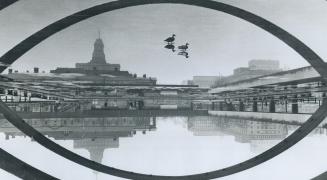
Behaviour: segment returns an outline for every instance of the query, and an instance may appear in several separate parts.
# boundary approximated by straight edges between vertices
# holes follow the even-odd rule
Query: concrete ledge
[[[166,109],[162,110],[158,109],[159,110],[97,110],[78,112],[57,112],[59,113],[53,112],[17,112],[21,117],[25,119],[41,118],[95,118],[100,117],[98,118],[105,117],[139,117],[137,116],[145,117],[143,116],[153,117],[162,116],[160,117],[175,116],[204,116],[208,115],[208,111],[206,110],[194,110],[172,109]],[[4,119],[5,118],[0,112],[0,119]]]
[[[220,116],[234,117],[241,118],[257,119],[270,121],[281,122],[286,122],[303,124],[306,121],[311,117],[311,114],[298,114],[278,113],[272,113],[252,112],[245,112],[227,111],[208,111],[209,115]],[[326,119],[319,125],[321,126],[324,124],[326,124]]]

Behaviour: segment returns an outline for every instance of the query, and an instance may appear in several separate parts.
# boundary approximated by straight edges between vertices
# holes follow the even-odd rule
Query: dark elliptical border
[[[201,7],[219,11],[235,16],[257,26],[270,33],[285,43],[299,54],[311,64],[315,68],[325,81],[327,80],[327,70],[325,62],[312,50],[298,39],[279,27],[261,17],[236,7],[219,2],[208,0],[117,0],[119,1],[110,2],[95,6],[68,16],[56,22],[55,22],[35,33],[17,45],[6,53],[0,58],[0,62],[6,64],[11,64],[25,53],[44,40],[54,34],[76,23],[97,15],[119,9],[136,6],[154,4],[181,4]],[[278,155],[291,147],[306,136],[322,122],[327,115],[327,103],[325,103],[298,129],[292,134],[282,141],[268,150],[250,159],[238,164],[229,167],[214,171],[199,174],[180,176],[168,176],[148,175],[126,171],[103,165],[78,155],[66,149],[45,137],[39,132],[29,125],[13,111],[9,108],[1,101],[0,104],[0,110],[8,120],[17,128],[43,146],[63,157],[88,168],[97,171],[115,176],[129,179],[150,180],[156,179],[161,180],[171,179],[176,180],[214,179],[243,171],[258,165]],[[4,71],[7,67],[0,67],[0,72]]]

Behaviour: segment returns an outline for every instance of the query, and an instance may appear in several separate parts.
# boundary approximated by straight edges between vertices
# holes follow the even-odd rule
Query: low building
[[[234,75],[227,76],[219,79],[214,83],[213,87],[218,87],[226,85],[226,84],[244,80],[253,78],[257,77],[276,73],[282,71],[279,67],[279,61],[275,60],[252,60],[248,62],[248,67],[241,67],[234,69],[233,74]]]
[[[198,85],[199,87],[208,88],[212,87],[215,83],[217,81],[222,78],[220,77],[222,76],[193,76],[192,85]]]
[[[248,62],[249,69],[252,70],[268,70],[275,71],[280,69],[279,66],[279,61],[275,60],[252,60]]]

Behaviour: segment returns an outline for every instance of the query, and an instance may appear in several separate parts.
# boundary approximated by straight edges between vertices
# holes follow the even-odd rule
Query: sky
[[[20,58],[11,67],[20,71],[31,70],[35,67],[40,67],[41,71],[48,71],[57,67],[74,67],[75,62],[87,62],[91,59],[94,42],[98,35],[98,29],[104,42],[107,62],[121,64],[121,69],[140,75],[144,74],[157,78],[159,83],[174,83],[178,84],[187,79],[191,79],[195,75],[230,75],[236,67],[246,67],[249,60],[254,59],[268,59],[279,60],[282,69],[291,69],[309,65],[306,61],[294,51],[282,42],[263,30],[247,22],[227,14],[203,8],[181,5],[164,5],[150,5],[127,8],[102,14],[76,24],[52,36],[35,47]],[[324,42],[326,42],[327,22],[326,14],[327,10],[327,2],[323,0],[234,0],[221,0],[221,1],[244,9],[261,16],[283,28],[300,39],[320,55],[323,59],[327,58]],[[109,1],[105,0],[90,1],[86,0],[22,0],[0,12],[0,56],[15,45],[35,32],[53,22],[78,11]],[[190,58],[185,58],[164,48],[165,44],[163,40],[176,33],[176,46],[188,42],[190,46],[189,52]]]

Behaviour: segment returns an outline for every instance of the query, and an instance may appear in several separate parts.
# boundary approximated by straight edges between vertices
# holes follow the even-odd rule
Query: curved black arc
[[[295,144],[307,135],[314,129],[318,126],[327,114],[325,110],[327,107],[327,103],[324,103],[315,113],[312,117],[297,130],[295,132],[272,148],[261,154],[248,160],[238,164],[219,170],[200,174],[183,176],[164,176],[146,175],[122,170],[106,166],[90,160],[74,153],[66,149],[47,138],[28,124],[12,110],[5,105],[1,100],[0,102],[0,107],[1,111],[8,120],[16,127],[42,145],[48,149],[74,162],[97,171],[116,176],[130,179],[143,180],[154,180],[197,180],[212,179],[229,175],[248,169],[264,162],[278,155],[289,148]]]
[[[0,11],[5,8],[13,4],[19,0],[3,0],[1,1],[0,2]]]
[[[72,25],[89,18],[104,13],[119,9],[136,6],[154,4],[181,4],[197,6],[219,11],[238,17],[259,27],[270,33],[284,42],[297,52],[305,59],[322,75],[327,75],[327,66],[319,56],[303,43],[291,34],[272,23],[256,15],[249,12],[233,6],[218,2],[209,0],[119,0],[117,1],[111,2],[95,6],[85,10],[81,11],[55,22],[35,33],[17,45],[6,53],[0,58],[0,62],[7,64],[11,64],[28,51],[47,38],[60,31]],[[7,67],[0,67],[0,73],[4,71]]]
[[[193,5],[207,8],[224,12],[243,19],[269,32],[287,44],[308,61],[320,74],[326,80],[327,76],[326,66],[322,59],[308,47],[296,38],[284,30],[264,19],[241,9],[225,4],[208,0],[121,0],[119,1],[111,2],[96,6],[74,14],[56,22],[39,31],[20,43],[1,57],[0,61],[8,64],[12,63],[30,49],[50,36],[68,27],[73,24],[102,13],[118,9],[140,5],[166,3]],[[47,138],[23,121],[16,113],[11,110],[2,102],[0,102],[0,110],[11,123],[27,135],[31,137],[36,141],[50,150],[62,156],[79,164],[90,168],[97,171],[125,178],[145,180],[149,179],[188,179],[211,179],[229,175],[235,173],[248,169],[268,160],[283,152],[302,139],[321,123],[321,122],[327,115],[327,103],[323,104],[307,122],[303,124],[300,128],[287,138],[282,141],[278,144],[267,151],[255,157],[236,165],[219,170],[200,174],[184,176],[158,176],[146,175],[125,171],[102,165],[80,156],[60,146]]]
[[[31,166],[19,159],[13,156],[7,152],[0,148],[0,168],[5,170],[10,173],[13,174],[18,177],[24,179],[42,179],[53,180],[57,180],[57,178],[55,178]]]

